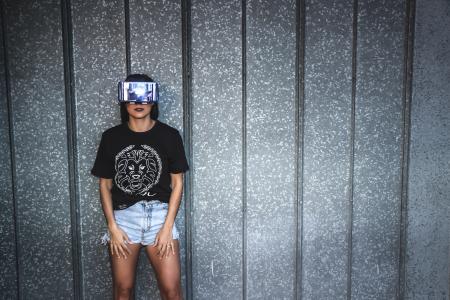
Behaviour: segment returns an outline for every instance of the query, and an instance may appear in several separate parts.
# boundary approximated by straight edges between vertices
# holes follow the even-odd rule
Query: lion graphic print
[[[159,182],[162,168],[161,160],[157,152],[151,147],[147,145],[130,145],[118,153],[115,158],[115,164],[116,174],[114,179],[116,184],[119,189],[128,194],[148,196],[152,196],[149,192],[150,189]]]

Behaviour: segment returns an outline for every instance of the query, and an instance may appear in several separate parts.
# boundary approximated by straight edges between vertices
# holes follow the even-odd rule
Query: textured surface
[[[85,299],[108,299],[112,297],[112,281],[107,247],[100,244],[100,237],[107,229],[100,201],[98,187],[98,179],[90,174],[90,170],[93,164],[102,131],[112,126],[120,123],[119,107],[116,103],[117,94],[116,89],[117,81],[126,77],[125,62],[125,47],[123,2],[90,1],[72,0],[74,54],[75,93],[77,132],[77,155],[80,205],[81,246],[84,295]]]
[[[390,1],[366,1],[358,1],[359,8],[358,19],[356,108],[355,124],[354,201],[352,296],[358,299],[395,299],[398,288],[401,178],[401,164],[403,109],[402,89],[403,85],[404,16],[405,2],[400,0]]]
[[[0,22],[0,161],[2,165],[0,169],[0,204],[2,208],[0,211],[0,253],[1,257],[0,262],[0,294],[4,298],[12,299],[17,298],[17,284],[16,253],[15,236],[14,211],[12,178],[10,142],[7,99],[6,90],[5,65],[4,57],[2,24]]]
[[[241,49],[241,1],[221,0],[223,1],[193,0],[192,5],[192,86],[193,124],[192,132],[193,154],[193,166],[195,170],[193,177],[193,223],[193,299],[239,299],[242,295],[242,161]]]
[[[72,293],[72,267],[70,210],[68,188],[67,145],[63,72],[63,65],[60,10],[59,1],[35,1],[31,2],[19,1],[7,1],[6,8],[8,32],[15,33],[7,35],[9,63],[11,80],[11,96],[15,145],[16,181],[17,220],[18,224],[17,232],[19,243],[18,255],[19,259],[20,292],[23,299],[50,298],[68,298]]]
[[[292,299],[294,295],[295,275],[295,240],[297,226],[295,219],[295,163],[296,154],[295,131],[295,55],[296,51],[295,2],[291,0],[279,1],[255,1],[247,2],[247,198],[247,247],[246,251],[247,259],[247,299]]]
[[[191,278],[193,299],[295,299],[345,299],[351,294],[352,299],[396,299],[399,288],[399,258],[406,258],[406,299],[449,299],[449,245],[450,241],[449,156],[449,36],[450,15],[448,1],[416,1],[417,7],[408,192],[406,251],[400,254],[403,130],[404,54],[406,0],[380,1],[359,0],[356,77],[355,154],[351,157],[352,18],[354,1],[246,0],[246,31],[242,31],[242,0],[190,0],[191,57],[190,111],[192,152],[191,224],[185,224],[183,202],[176,222],[182,234],[182,281]],[[3,56],[0,49],[0,154],[2,163],[0,191],[1,198],[0,297],[15,298],[18,291],[23,299],[71,299],[74,295],[72,259],[81,260],[82,299],[110,299],[113,290],[107,248],[99,240],[107,228],[99,199],[98,180],[90,174],[102,131],[120,122],[115,83],[126,76],[126,54],[124,1],[71,1],[76,139],[76,167],[79,213],[81,257],[72,256],[68,163],[62,31],[60,0],[5,1],[13,126],[15,145],[10,145]],[[130,0],[131,71],[147,73],[162,84],[161,119],[182,132],[183,127],[181,1]],[[145,254],[141,253],[135,299],[157,299],[158,291]],[[295,79],[297,48],[305,46],[305,77]],[[305,41],[297,41],[302,20],[297,20],[296,3],[305,4]],[[11,167],[15,167],[18,211],[14,217],[12,200]],[[192,227],[192,253],[185,253],[185,225]],[[296,119],[304,79],[304,119]],[[297,206],[303,211],[296,221],[296,190],[304,192]],[[304,143],[296,144],[297,129],[304,133]],[[299,186],[295,187],[297,170],[303,172]],[[303,154],[303,165],[297,166],[297,153]],[[354,181],[349,177],[354,157]],[[246,53],[242,52],[242,39],[246,38]],[[10,153],[14,153],[15,166],[11,166]],[[350,204],[353,183],[353,216]],[[296,270],[296,259],[301,259],[300,269]],[[192,262],[192,271],[183,264]],[[296,237],[302,247],[296,250]],[[353,232],[352,249],[348,240]],[[298,83],[300,98],[295,98]],[[15,234],[19,247],[15,249]],[[243,53],[247,60],[242,66]]]
[[[450,25],[450,10],[449,1],[439,0],[430,5],[428,1],[417,1],[415,39],[413,89],[411,120],[410,163],[408,190],[407,267],[406,294],[406,299],[449,299],[450,295],[449,287],[450,249],[450,144],[450,71],[448,65],[450,58],[450,40],[448,32]]]
[[[308,299],[346,299],[347,295],[348,233],[350,168],[351,130],[352,48],[352,12],[353,1],[306,1],[305,62],[304,146],[304,155],[303,236],[303,298]]]
[[[163,1],[141,1],[131,0],[130,5],[130,24],[131,64],[131,73],[146,73],[160,84],[159,120],[177,128],[183,136],[182,70],[181,5],[181,1],[177,0]],[[142,251],[140,260],[138,277],[136,286],[137,290],[136,295],[137,299],[160,299],[155,279],[144,251]],[[180,233],[181,259],[182,276],[181,280],[183,285],[185,284],[185,243],[184,208],[186,200],[182,199],[176,220],[177,229]]]

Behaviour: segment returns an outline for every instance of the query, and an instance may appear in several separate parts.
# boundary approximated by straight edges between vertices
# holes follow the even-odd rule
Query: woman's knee
[[[133,286],[129,284],[120,283],[116,283],[114,287],[116,297],[125,297],[131,297],[133,289]]]
[[[181,288],[179,285],[173,284],[171,285],[166,285],[160,286],[160,290],[163,295],[165,296],[164,299],[177,300],[182,299]]]

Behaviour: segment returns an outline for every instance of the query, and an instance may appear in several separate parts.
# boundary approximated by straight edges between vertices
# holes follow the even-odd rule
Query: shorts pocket
[[[114,210],[114,216],[116,220],[120,219],[127,218],[134,215],[139,209],[140,202],[138,202],[124,209],[118,210]]]

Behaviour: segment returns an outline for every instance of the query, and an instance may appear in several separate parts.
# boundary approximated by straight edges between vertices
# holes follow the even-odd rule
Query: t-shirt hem
[[[155,200],[159,201],[163,203],[169,203],[169,199],[157,198],[148,199],[146,198],[137,198],[126,202],[116,203],[115,203],[113,199],[113,210],[118,210],[125,209],[137,203],[138,202],[143,200],[148,201],[155,201]]]
[[[90,174],[96,177],[101,178],[109,179],[113,179],[113,176],[111,175],[107,175],[95,172],[92,172],[91,170]]]
[[[190,168],[186,168],[184,169],[181,168],[179,169],[170,170],[169,173],[176,174],[180,173],[184,173],[188,171],[189,169]]]

